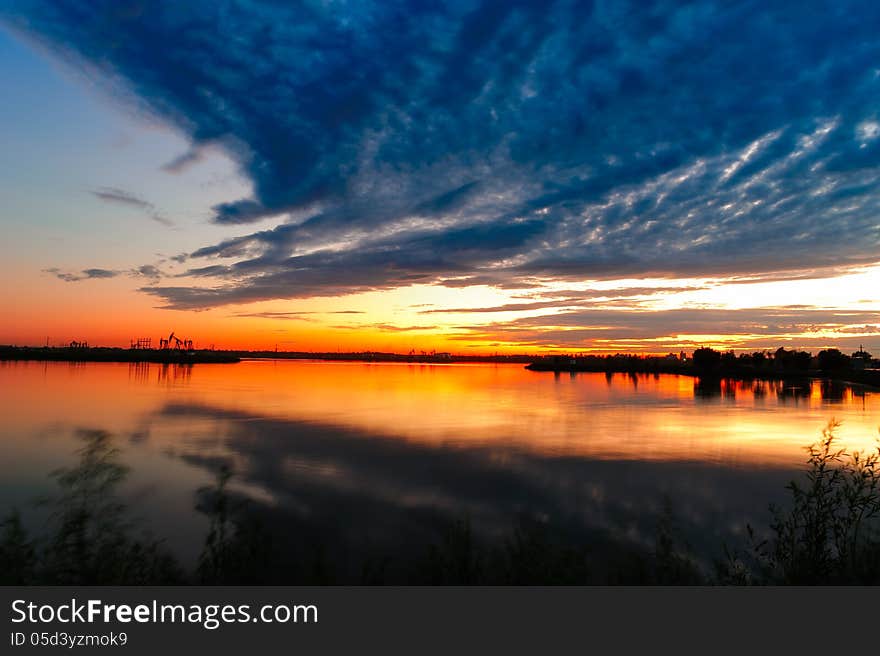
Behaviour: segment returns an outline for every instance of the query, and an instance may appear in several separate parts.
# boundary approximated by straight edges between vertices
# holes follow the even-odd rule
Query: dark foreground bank
[[[141,362],[186,364],[205,363],[235,363],[245,359],[314,360],[339,362],[438,364],[496,363],[501,364],[526,364],[534,361],[535,357],[522,355],[489,355],[473,356],[431,352],[415,352],[404,354],[377,352],[326,352],[219,350],[192,350],[172,348],[153,349],[94,347],[85,346],[49,347],[32,347],[0,346],[0,361],[36,361],[107,362]]]
[[[131,349],[96,347],[30,347],[0,346],[0,361],[26,361],[113,362],[140,362],[174,364],[219,363],[235,363],[241,361],[237,355],[227,352],[207,350],[153,349]]]

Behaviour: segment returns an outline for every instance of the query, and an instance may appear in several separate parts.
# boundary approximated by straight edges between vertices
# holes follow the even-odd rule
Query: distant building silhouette
[[[866,351],[861,344],[859,350],[855,352],[851,355],[851,364],[853,369],[859,370],[863,370],[870,367],[872,363],[872,355]]]

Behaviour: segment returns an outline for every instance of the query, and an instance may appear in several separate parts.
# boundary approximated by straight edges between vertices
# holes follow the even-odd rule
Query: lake
[[[209,521],[196,507],[201,489],[211,486],[222,463],[234,473],[229,489],[276,529],[282,528],[355,562],[357,549],[390,554],[429,541],[437,522],[465,518],[481,536],[508,535],[517,517],[529,516],[574,532],[647,548],[654,542],[657,518],[668,501],[687,540],[706,558],[743,537],[746,524],[767,526],[769,502],[786,502],[785,483],[802,471],[806,458],[804,447],[816,440],[831,417],[840,420],[840,444],[857,450],[874,448],[880,423],[880,394],[840,385],[726,381],[703,385],[691,377],[539,373],[512,364],[424,365],[251,360],[232,365],[191,365],[25,362],[0,362],[0,511],[20,509],[29,528],[38,532],[49,511],[34,501],[54,492],[53,470],[72,465],[88,431],[107,431],[129,472],[120,492],[139,524],[161,538],[184,563],[196,561]]]

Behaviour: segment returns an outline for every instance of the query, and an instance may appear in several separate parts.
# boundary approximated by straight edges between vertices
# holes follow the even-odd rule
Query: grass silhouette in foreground
[[[720,569],[722,581],[732,583],[825,584],[871,584],[880,582],[880,536],[877,531],[880,514],[880,447],[870,453],[850,452],[837,446],[835,430],[840,424],[832,420],[823,431],[821,439],[808,447],[808,465],[804,482],[792,481],[787,487],[791,495],[791,506],[786,509],[772,507],[771,537],[760,541],[754,540],[754,532],[748,527],[752,542],[750,552],[730,556]]]
[[[737,585],[880,584],[880,448],[867,454],[838,448],[833,420],[810,447],[804,479],[789,483],[790,503],[785,507],[771,507],[770,534],[759,539],[748,526],[749,544],[733,550],[724,545],[712,571],[706,572],[681,536],[670,501],[656,521],[654,547],[648,550],[598,537],[594,540],[573,539],[552,524],[520,516],[507,536],[490,540],[478,537],[467,517],[443,524],[434,543],[401,556],[367,555],[353,581],[319,544],[308,558],[304,549],[275,548],[272,535],[247,504],[228,492],[232,471],[221,467],[214,485],[198,491],[196,509],[208,516],[209,528],[197,566],[187,573],[162,545],[128,518],[128,509],[120,500],[117,489],[128,473],[108,432],[80,431],[83,442],[76,466],[52,472],[59,493],[43,502],[51,509],[48,530],[37,539],[28,535],[17,511],[0,523],[0,585],[74,585],[215,584],[390,583],[475,585],[586,584]]]
[[[180,570],[173,558],[164,551],[161,543],[145,534],[135,535],[135,524],[126,518],[127,509],[116,494],[117,487],[127,475],[128,469],[119,462],[119,451],[112,446],[112,438],[106,431],[79,431],[85,445],[77,453],[79,460],[75,467],[56,470],[51,474],[59,489],[58,495],[41,501],[51,509],[49,532],[40,539],[31,539],[25,533],[18,513],[14,513],[3,522],[0,543],[0,584],[97,585],[129,585],[174,583],[183,579]]]

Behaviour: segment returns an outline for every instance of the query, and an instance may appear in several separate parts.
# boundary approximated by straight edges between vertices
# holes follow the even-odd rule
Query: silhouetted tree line
[[[878,383],[880,379],[873,370],[865,370],[872,362],[871,354],[861,349],[850,357],[836,348],[822,349],[815,357],[808,351],[790,350],[781,347],[774,352],[764,351],[736,354],[732,351],[720,352],[710,348],[702,347],[694,351],[692,357],[692,371],[700,376],[755,377],[798,377],[812,375],[827,377],[841,377],[857,382]]]
[[[689,358],[684,353],[661,356],[626,354],[604,355],[557,355],[540,357],[527,367],[534,371],[549,371],[627,373],[662,373],[692,375],[704,378],[775,379],[803,378],[809,376],[832,378],[880,386],[880,369],[874,368],[871,354],[861,349],[849,356],[834,348],[824,349],[815,356],[809,352],[781,347],[774,351],[759,351],[737,354],[732,351],[720,351],[707,347],[695,349]]]
[[[695,349],[692,356],[692,367],[700,375],[722,374],[727,375],[774,375],[778,374],[803,375],[809,372],[813,364],[813,355],[807,351],[789,350],[781,347],[774,352],[764,351],[736,354],[732,351],[722,352],[706,347]]]
[[[615,354],[613,355],[555,355],[536,358],[527,368],[538,371],[572,371],[595,372],[628,373],[688,373],[690,369],[684,360],[679,356],[674,355],[661,357],[630,354]]]

